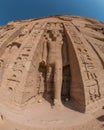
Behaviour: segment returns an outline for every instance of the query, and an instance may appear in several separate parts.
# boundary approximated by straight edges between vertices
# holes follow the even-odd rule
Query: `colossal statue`
[[[44,46],[43,57],[42,64],[45,65],[46,65],[46,88],[47,86],[46,91],[48,92],[46,92],[49,97],[51,92],[51,87],[53,87],[54,93],[53,91],[54,95],[53,97],[54,99],[54,103],[52,103],[56,106],[60,106],[62,105],[61,100],[61,96],[62,80],[62,48],[63,42],[62,38],[63,39],[62,35],[59,30],[49,30],[48,33],[47,37],[46,35],[45,38]]]

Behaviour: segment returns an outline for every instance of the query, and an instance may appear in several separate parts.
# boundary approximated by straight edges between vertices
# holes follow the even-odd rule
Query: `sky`
[[[101,21],[104,22],[104,0],[0,0],[0,25],[4,25],[11,21],[17,20],[21,20],[25,19],[34,18],[42,17],[54,15],[65,15],[63,14],[70,15],[75,15],[86,16],[96,18]]]

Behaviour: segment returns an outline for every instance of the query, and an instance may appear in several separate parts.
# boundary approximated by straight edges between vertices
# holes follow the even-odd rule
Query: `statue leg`
[[[57,106],[62,106],[61,97],[62,81],[62,65],[58,63],[58,64],[55,65],[54,76],[54,105]]]
[[[52,74],[53,76],[52,72],[52,68],[53,70],[52,66],[49,66],[48,64],[47,68],[46,81],[46,92],[47,98],[51,98],[52,84]]]

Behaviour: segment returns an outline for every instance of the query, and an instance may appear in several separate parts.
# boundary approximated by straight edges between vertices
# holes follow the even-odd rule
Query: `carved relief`
[[[103,87],[104,83],[100,77],[104,75],[103,68],[100,62],[104,63],[103,61],[104,47],[103,43],[104,39],[103,37],[104,31],[103,27],[97,26],[90,25],[86,19],[84,18],[80,20],[80,17],[77,17],[58,16],[55,20],[35,20],[25,21],[21,24],[22,21],[14,24],[8,25],[6,27],[0,28],[0,48],[1,46],[0,53],[0,95],[1,101],[15,103],[20,104],[18,105],[24,104],[32,101],[31,99],[36,98],[35,103],[38,97],[44,98],[43,102],[47,100],[56,106],[62,106],[62,102],[66,104],[66,101],[74,101],[85,108],[95,102],[95,103],[99,100],[104,96],[103,91]],[[87,39],[89,35],[91,38],[96,40],[93,43],[89,40],[92,44],[89,44]],[[86,23],[85,31],[82,29]],[[85,32],[84,35],[81,34],[81,28],[83,32]],[[96,53],[90,55],[91,51]],[[88,36],[86,34],[92,31]],[[77,18],[79,22],[77,25]],[[102,71],[100,75],[99,70]],[[96,32],[96,36],[94,35]],[[83,25],[82,27],[81,22]],[[98,36],[103,35],[100,37]]]
[[[92,29],[95,31],[97,31],[103,34],[104,34],[104,27],[103,27],[100,25],[91,25],[93,24],[89,25],[91,24],[86,24],[85,27]]]
[[[63,25],[60,23],[56,23],[52,22],[54,23],[47,23],[46,29],[49,30],[63,30]]]
[[[104,46],[102,42],[102,44],[94,43],[94,45],[95,45],[100,49],[103,54],[104,52]]]
[[[77,33],[74,31],[75,29],[71,23],[69,24],[70,23],[66,24],[65,24],[67,31],[71,36],[72,37],[76,52],[77,52],[79,58],[80,58],[79,60],[81,64],[81,69],[83,70],[84,80],[86,86],[85,90],[88,90],[86,91],[87,95],[87,104],[89,104],[89,103],[97,100],[100,99],[100,87],[98,83],[98,78],[96,74],[95,67],[92,59],[85,47],[83,42],[81,40]],[[94,84],[89,85],[91,82],[92,84],[94,80]],[[90,91],[91,89],[92,91],[92,92]]]
[[[13,24],[9,25],[8,25],[3,28],[7,31],[10,30],[13,30],[15,28]]]
[[[44,45],[45,53],[47,50],[47,54],[43,55],[43,59],[42,63],[44,66],[45,64],[47,68],[46,72],[47,70],[46,79],[46,87],[47,85],[46,89],[47,93],[49,94],[49,96],[52,91],[53,88],[54,90],[54,102],[55,106],[58,102],[58,104],[61,104],[61,95],[62,79],[62,49],[63,41],[62,32],[61,34],[60,30],[48,30],[45,36],[45,43],[43,43],[47,45]],[[53,27],[56,25],[52,24],[51,27]],[[58,61],[55,59],[59,59]],[[45,48],[46,46],[46,50]]]
[[[54,99],[54,105],[61,105],[61,98],[62,82],[64,82],[63,85],[63,91],[65,90],[65,91],[69,90],[66,88],[70,86],[66,86],[67,82],[65,78],[65,75],[67,74],[62,75],[63,71],[63,65],[68,65],[69,63],[67,54],[64,53],[62,49],[66,49],[64,48],[68,47],[63,44],[67,44],[66,43],[63,30],[63,25],[60,23],[48,23],[46,27],[48,29],[45,31],[43,43],[43,47],[42,62],[40,63],[41,67],[42,68],[46,69],[45,80],[46,84],[45,91],[45,97],[48,99]],[[63,55],[66,59],[66,60],[63,61]],[[63,92],[65,94],[62,95],[67,95],[67,93]],[[63,81],[63,77],[64,75],[64,79]],[[62,46],[64,45],[64,47]]]
[[[15,29],[14,25],[9,25],[5,26],[1,31],[0,29],[0,42],[2,42],[2,40],[5,36],[6,38],[6,34],[7,36],[11,35],[7,32],[10,32],[14,30]]]
[[[10,76],[10,80],[11,79],[16,82],[18,82],[18,86],[19,85],[23,82],[24,78],[24,73],[27,73],[30,67],[30,59],[32,58],[34,50],[35,50],[35,45],[36,47],[35,42],[37,41],[38,43],[39,38],[38,36],[40,36],[41,32],[42,31],[39,31],[35,30],[35,26],[34,25],[31,31],[30,35],[31,40],[29,39],[28,41],[27,39],[27,42],[24,47],[23,46],[18,56],[12,69],[13,75]],[[28,80],[27,78],[28,81],[26,86],[28,87],[25,88],[26,92],[24,90],[24,95],[27,96],[23,98],[23,102],[24,102],[30,99],[34,96],[36,96],[36,91],[38,91],[40,94],[41,90],[37,90],[39,89],[41,88],[38,88],[39,87],[38,85],[36,90],[36,88],[34,88],[35,86],[36,81],[34,74],[35,76],[35,71],[36,67],[35,69],[34,66],[32,71],[34,72],[30,72],[28,79],[29,78]],[[37,38],[37,36],[38,37],[38,41]],[[15,77],[12,76],[15,75]],[[30,77],[33,76],[34,76],[34,77]],[[41,80],[43,79],[38,79]],[[29,90],[27,89],[30,88]],[[31,43],[29,42],[31,41]],[[34,49],[33,47],[34,45]],[[38,26],[39,28],[39,25]]]
[[[22,37],[29,33],[29,30],[25,28],[22,30],[21,31],[19,35],[19,37]]]

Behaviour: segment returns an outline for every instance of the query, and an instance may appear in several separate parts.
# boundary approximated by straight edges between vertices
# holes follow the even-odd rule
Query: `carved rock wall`
[[[58,77],[62,82],[61,89],[61,96],[63,101],[66,98],[79,108],[80,111],[84,112],[88,111],[93,108],[97,108],[98,107],[103,106],[104,98],[104,79],[103,81],[104,73],[104,24],[96,20],[91,18],[70,16],[56,16],[52,17],[34,20],[34,19],[27,20],[8,23],[7,25],[0,28],[0,102],[3,104],[19,105],[20,108],[23,104],[28,104],[29,101],[34,98],[40,94],[43,96],[46,91],[50,91],[52,96],[54,96],[55,72],[54,64],[60,68],[56,69],[62,69],[62,76]],[[43,65],[42,61],[46,61],[44,63],[52,66],[47,71],[47,65]]]

